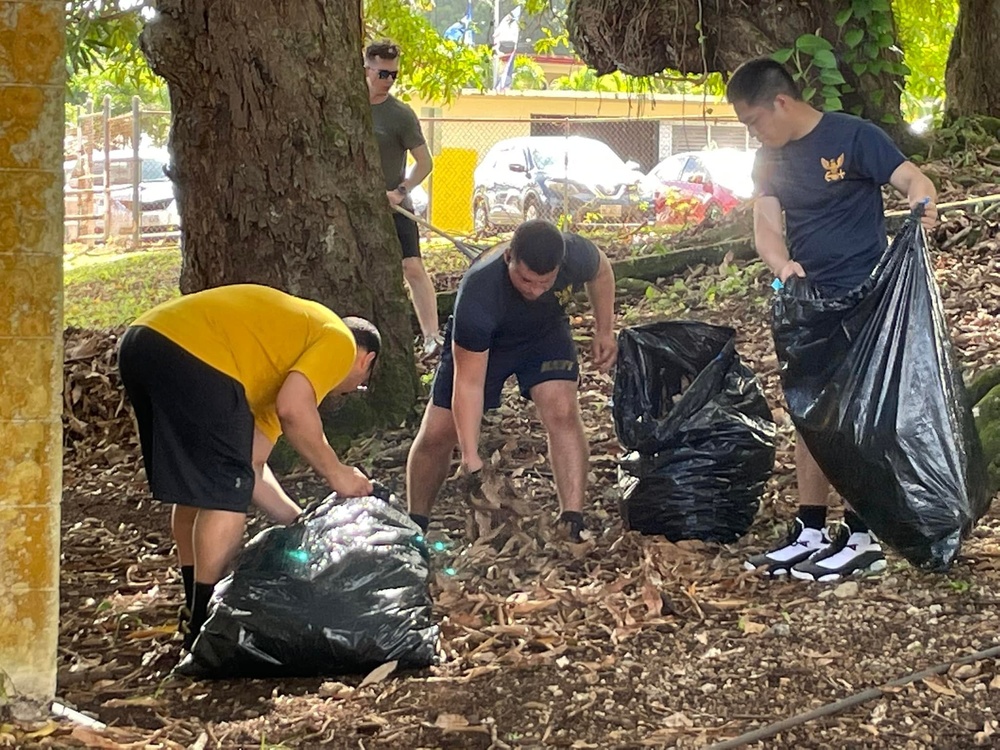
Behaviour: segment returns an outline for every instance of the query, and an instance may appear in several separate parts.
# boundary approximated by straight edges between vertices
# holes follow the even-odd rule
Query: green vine
[[[771,55],[777,62],[793,64],[793,77],[803,85],[803,98],[807,101],[817,100],[825,111],[844,111],[843,98],[856,90],[845,79],[841,71],[841,64],[848,66],[856,76],[877,75],[886,72],[902,77],[909,74],[910,70],[904,63],[886,59],[885,52],[895,49],[896,41],[893,31],[893,14],[889,0],[851,0],[850,6],[836,15],[835,23],[838,28],[837,38],[832,41],[817,34],[803,34],[796,39],[794,47],[779,49]],[[884,97],[883,90],[874,90],[870,96],[873,105],[881,108]],[[898,119],[893,113],[882,116],[883,123],[895,123]],[[851,107],[849,111],[857,115],[862,114],[862,106],[858,104]]]

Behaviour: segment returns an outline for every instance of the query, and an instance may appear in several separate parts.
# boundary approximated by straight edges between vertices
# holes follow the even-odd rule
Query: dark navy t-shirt
[[[778,149],[760,148],[754,167],[754,180],[758,195],[776,197],[784,210],[786,239],[791,258],[801,264],[811,282],[826,293],[838,295],[854,289],[868,277],[887,245],[881,188],[906,159],[885,132],[870,122],[842,113],[825,113],[811,133]]]
[[[598,272],[600,257],[597,247],[589,240],[573,233],[563,233],[565,244],[565,256],[553,287],[534,301],[528,301],[517,291],[510,279],[502,248],[490,252],[471,267],[459,284],[452,325],[452,336],[455,343],[469,351],[504,350],[515,349],[542,338],[554,328],[565,324],[566,317],[562,306],[567,293],[594,279]]]

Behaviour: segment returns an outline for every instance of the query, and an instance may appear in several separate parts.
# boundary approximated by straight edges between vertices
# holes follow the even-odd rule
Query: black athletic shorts
[[[567,322],[563,322],[545,335],[527,342],[517,349],[490,349],[484,389],[484,409],[491,409],[500,407],[504,383],[512,375],[516,376],[521,396],[530,400],[530,391],[535,385],[552,380],[579,381],[579,367],[576,348]],[[435,406],[451,409],[454,377],[454,370],[451,346],[452,319],[446,326],[443,349],[432,387],[432,399]]]
[[[254,422],[243,387],[238,381],[203,362],[158,332],[142,325],[128,328],[121,341],[119,356],[119,368],[123,384],[134,409],[147,477],[153,497],[159,501],[202,508],[246,513],[251,502],[254,480],[252,453]]]
[[[397,233],[402,249],[402,258],[421,258],[419,231],[417,225],[413,220],[393,211],[393,216]]]

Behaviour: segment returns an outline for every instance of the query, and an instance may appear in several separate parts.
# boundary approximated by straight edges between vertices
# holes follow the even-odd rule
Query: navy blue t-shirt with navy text
[[[906,159],[886,133],[868,121],[841,113],[825,113],[815,128],[805,136],[776,149],[760,148],[753,168],[757,195],[776,197],[785,213],[785,233],[790,256],[802,266],[809,280],[827,294],[840,295],[857,287],[869,276],[887,246],[881,188]]]
[[[517,290],[511,281],[502,249],[489,252],[468,270],[459,285],[452,323],[452,337],[456,344],[470,351],[505,350],[515,349],[541,339],[555,327],[567,324],[563,305],[567,294],[595,278],[599,269],[600,255],[596,246],[589,240],[573,233],[564,233],[565,255],[553,287],[533,301],[526,300]]]

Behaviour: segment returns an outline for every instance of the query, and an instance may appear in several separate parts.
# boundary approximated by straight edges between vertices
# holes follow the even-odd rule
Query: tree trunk
[[[145,27],[141,44],[153,70],[168,81],[173,118],[170,139],[173,179],[182,221],[182,291],[187,293],[214,286],[250,282],[268,285],[324,303],[339,314],[368,316],[383,333],[384,348],[369,405],[374,423],[398,422],[414,404],[418,385],[413,358],[410,309],[403,289],[399,247],[387,204],[361,65],[361,0],[318,3],[304,0],[159,0],[157,17]]]
[[[888,67],[899,62],[899,54],[885,46],[879,51],[881,71],[858,74],[844,59],[849,49],[841,39],[848,26],[840,27],[834,21],[838,13],[851,7],[851,0],[759,0],[751,3],[744,0],[570,0],[567,25],[572,43],[584,61],[602,75],[618,69],[633,75],[651,75],[670,69],[686,74],[721,73],[726,76],[744,61],[794,47],[797,39],[804,34],[817,34],[832,42],[844,80],[854,89],[841,96],[844,111],[852,111],[883,126],[893,137],[901,138],[904,130],[900,110],[901,75]],[[822,109],[822,97],[819,93],[812,101]],[[806,85],[814,85],[811,72],[806,75]]]
[[[987,115],[994,118],[1000,118],[1000,3],[995,0],[960,0],[958,21],[950,49],[946,69],[946,115],[951,118]]]

